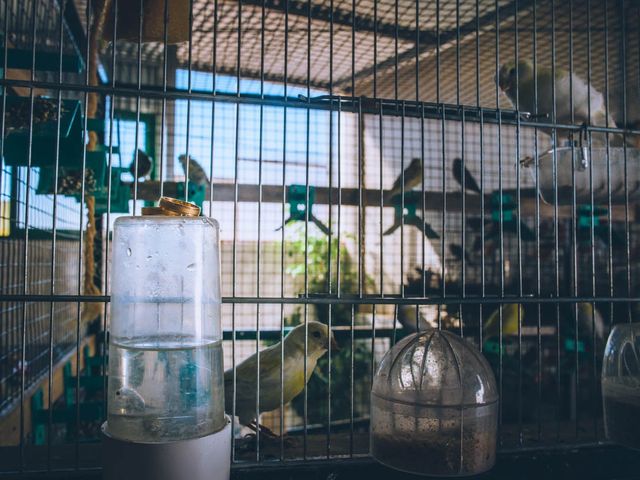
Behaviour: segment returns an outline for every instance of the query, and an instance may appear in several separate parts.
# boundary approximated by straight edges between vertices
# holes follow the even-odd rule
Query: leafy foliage
[[[331,408],[331,421],[350,418],[352,401],[351,388],[352,374],[354,386],[353,405],[355,417],[368,413],[368,397],[371,366],[371,346],[368,340],[353,340],[353,350],[349,330],[345,330],[346,335],[336,336],[341,350],[332,352],[331,360],[327,354],[319,360],[315,371],[307,385],[307,419],[310,424],[326,423]],[[336,238],[318,237],[308,237],[306,243],[302,234],[299,239],[287,243],[288,256],[302,259],[290,265],[287,271],[291,276],[304,278],[306,265],[308,291],[310,297],[337,297],[338,285],[341,298],[348,298],[358,293],[358,273],[357,266],[345,244],[339,244]],[[331,318],[331,327],[350,326],[355,321],[358,305],[339,303],[337,304],[314,304],[315,316],[318,321],[328,324]],[[284,321],[289,325],[296,325],[303,322],[303,309],[299,309]],[[300,416],[304,416],[304,395],[302,394],[292,401],[292,406]],[[329,364],[331,368],[331,395],[329,403]],[[365,285],[371,284],[372,280],[365,276],[364,281]],[[307,253],[306,263],[304,259],[305,244]],[[352,363],[353,354],[353,372],[351,367]]]

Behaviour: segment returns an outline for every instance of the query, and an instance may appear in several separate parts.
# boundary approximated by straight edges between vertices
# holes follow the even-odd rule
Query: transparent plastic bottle
[[[616,325],[611,332],[605,349],[602,373],[602,386],[603,406],[606,436],[609,440],[634,449],[640,449],[640,323]]]
[[[491,468],[495,461],[498,409],[498,394],[494,376],[487,361],[472,345],[450,332],[434,330],[429,330],[408,336],[397,343],[383,358],[374,378],[371,396],[371,455],[383,464],[402,471],[425,475],[457,476],[478,474]]]
[[[115,438],[137,442],[164,442],[201,437],[218,431],[225,426],[222,339],[220,312],[220,273],[218,224],[207,217],[142,216],[120,218],[115,222],[112,259],[107,432]]]

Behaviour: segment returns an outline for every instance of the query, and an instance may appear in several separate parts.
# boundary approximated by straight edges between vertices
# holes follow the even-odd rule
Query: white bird
[[[605,100],[600,92],[588,84],[577,75],[561,68],[556,68],[554,73],[550,68],[536,65],[536,74],[534,78],[534,66],[530,61],[522,59],[516,64],[513,60],[502,65],[499,72],[498,85],[516,108],[534,114],[543,123],[586,125],[616,128],[616,123],[607,111]],[[605,144],[605,134],[592,133],[592,143]],[[574,131],[558,129],[557,135],[569,139],[577,135]],[[621,145],[621,135],[610,135],[610,146]],[[553,116],[553,93],[555,93],[555,120]],[[552,129],[542,128],[540,129],[551,135]],[[536,85],[537,87],[537,105],[536,102]]]

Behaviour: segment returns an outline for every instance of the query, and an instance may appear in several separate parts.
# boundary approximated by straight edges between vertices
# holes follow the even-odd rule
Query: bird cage
[[[602,377],[606,338],[614,326],[632,322],[640,311],[640,168],[639,1],[478,0],[474,1],[290,0],[0,0],[0,476],[100,474],[104,421],[114,423],[114,441],[137,445],[127,456],[133,465],[146,465],[148,449],[183,445],[154,466],[158,479],[199,449],[187,447],[229,427],[230,460],[237,477],[258,477],[272,467],[287,478],[313,465],[340,476],[376,476],[385,471],[371,456],[405,471],[459,475],[483,471],[495,461],[497,477],[511,464],[569,466],[623,478],[638,474],[635,461],[625,449],[603,444],[611,391],[611,379]],[[133,364],[117,349],[140,324],[157,336],[167,331],[153,323],[165,306],[182,329],[197,329],[222,346],[212,376],[205,378],[199,362],[166,360],[178,351],[159,352],[124,388],[115,378]],[[375,373],[437,356],[408,391],[397,392]],[[203,217],[151,216],[163,196],[182,200],[218,222],[219,229]],[[404,460],[399,444],[418,432],[428,444]],[[181,415],[188,424],[206,404],[217,406],[197,424],[170,428],[164,423]],[[121,242],[124,230],[142,232],[129,257]],[[216,312],[211,322],[178,322],[210,307]],[[218,277],[214,286],[214,261],[201,250],[217,242]],[[531,468],[531,476],[559,476],[563,471]],[[141,402],[161,412],[151,418],[140,416]],[[480,373],[480,384],[463,378],[469,368]],[[177,405],[165,419],[165,398]],[[216,387],[224,372],[224,401]],[[151,302],[152,285],[165,293]],[[154,251],[171,247],[163,261]],[[137,296],[120,294],[125,285]]]

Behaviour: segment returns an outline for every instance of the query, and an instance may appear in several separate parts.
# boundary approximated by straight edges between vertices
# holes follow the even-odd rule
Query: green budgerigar
[[[514,107],[532,114],[541,122],[554,123],[553,97],[555,93],[555,123],[569,125],[584,125],[616,127],[616,123],[607,110],[603,95],[577,75],[557,66],[554,73],[549,67],[536,65],[535,76],[533,63],[521,58],[517,63],[512,60],[501,65],[497,81],[500,88],[510,100]],[[559,137],[572,138],[572,131],[559,129],[557,133]],[[593,143],[604,143],[604,134],[592,134]],[[621,140],[620,135],[611,135],[610,140],[612,145],[619,144]],[[551,135],[551,129],[540,129]]]
[[[284,406],[302,392],[313,372],[319,359],[328,351],[330,345],[333,350],[339,350],[334,335],[326,324],[309,320],[306,327],[302,324],[297,326],[280,342],[267,348],[259,353],[260,384],[260,394],[259,413],[274,410],[281,406],[281,391]],[[273,432],[258,424],[256,412],[257,373],[258,355],[254,354],[236,366],[236,394],[235,415],[238,416],[239,423],[268,436],[274,436]],[[233,369],[229,369],[224,374],[225,394],[225,411],[232,415],[234,398],[233,381]],[[282,342],[284,359],[283,380],[281,384],[281,346]],[[306,373],[305,369],[305,330],[307,340]]]

